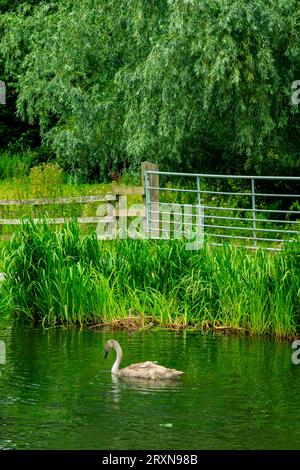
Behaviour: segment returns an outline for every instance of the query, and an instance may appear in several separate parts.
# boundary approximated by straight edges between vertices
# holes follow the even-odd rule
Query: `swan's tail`
[[[171,376],[172,378],[176,378],[181,376],[185,373],[183,371],[179,371],[174,369],[172,372]]]

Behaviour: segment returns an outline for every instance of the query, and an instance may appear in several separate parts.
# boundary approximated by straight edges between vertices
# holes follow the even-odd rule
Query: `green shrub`
[[[33,194],[37,197],[44,198],[51,197],[55,197],[61,193],[63,182],[63,171],[58,164],[54,163],[43,163],[45,164],[31,168],[29,176],[31,186]]]
[[[10,178],[16,177],[17,178],[24,177],[28,175],[30,165],[33,158],[33,152],[26,152],[22,154],[14,155],[9,152],[2,152],[0,155],[0,179],[3,180]]]

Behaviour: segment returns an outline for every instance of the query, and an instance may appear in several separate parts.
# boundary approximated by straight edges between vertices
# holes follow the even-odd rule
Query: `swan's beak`
[[[104,355],[104,359],[106,359],[108,354],[108,352],[109,351],[105,350]]]

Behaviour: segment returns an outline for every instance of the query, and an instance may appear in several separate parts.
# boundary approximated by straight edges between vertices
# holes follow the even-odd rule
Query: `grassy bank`
[[[242,330],[256,334],[264,333],[282,336],[296,335],[300,330],[300,300],[299,291],[300,247],[295,245],[280,253],[272,254],[261,251],[251,252],[226,246],[220,247],[206,247],[198,251],[186,251],[184,243],[177,241],[124,240],[98,243],[96,236],[80,237],[78,225],[74,222],[57,231],[46,225],[24,224],[2,252],[3,266],[8,278],[2,286],[1,299],[1,312],[7,312],[24,320],[42,322],[46,325],[59,324],[105,324],[115,322],[129,321],[134,325],[195,326],[201,328],[215,327]]]

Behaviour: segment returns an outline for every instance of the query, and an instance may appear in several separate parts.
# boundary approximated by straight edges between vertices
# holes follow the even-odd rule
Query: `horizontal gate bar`
[[[186,173],[170,172],[154,171],[150,170],[145,172],[148,174],[152,174],[170,176],[196,177],[209,178],[232,179],[244,179],[249,180],[253,179],[258,180],[283,180],[300,181],[300,176],[263,176],[241,175],[231,175],[209,174],[204,174]]]

